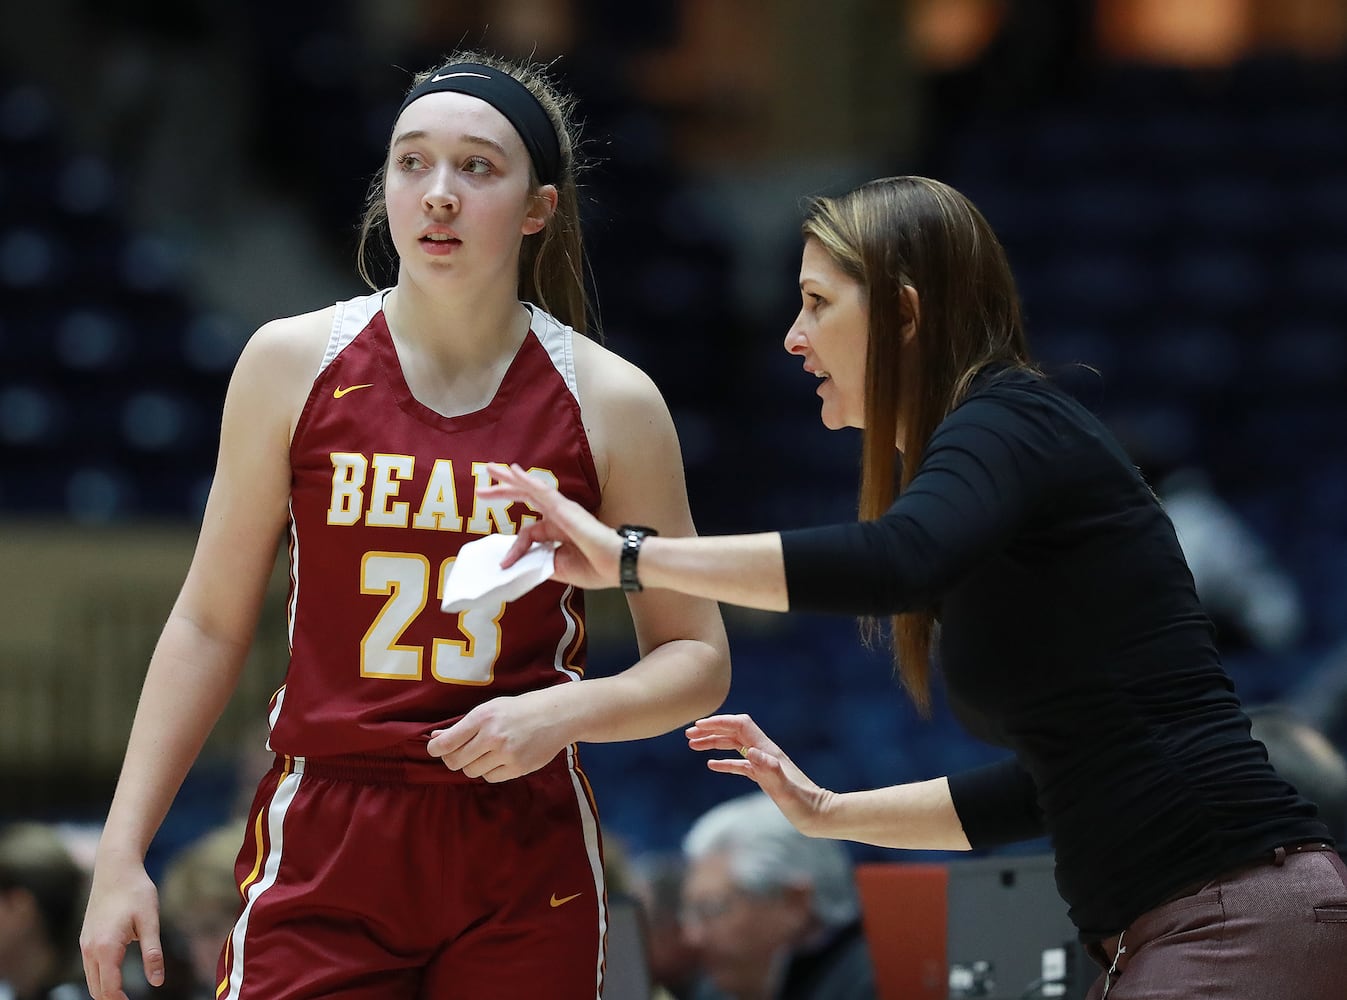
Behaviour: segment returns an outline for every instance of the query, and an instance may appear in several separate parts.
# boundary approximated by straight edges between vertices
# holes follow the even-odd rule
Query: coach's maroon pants
[[[1332,849],[1312,848],[1269,856],[1267,860],[1241,868],[1142,915],[1118,937],[1087,947],[1104,971],[1091,989],[1087,1000],[1092,1000],[1199,1000],[1342,1000],[1347,997],[1347,868]]]

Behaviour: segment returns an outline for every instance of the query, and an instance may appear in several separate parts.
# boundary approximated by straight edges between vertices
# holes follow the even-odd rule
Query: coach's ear
[[[900,294],[901,299],[900,309],[903,320],[901,339],[903,345],[910,344],[916,335],[920,319],[920,303],[918,291],[912,285],[903,285]]]
[[[547,184],[541,186],[529,196],[529,214],[525,217],[522,229],[523,235],[533,235],[543,230],[555,212],[558,201],[558,193],[555,185]]]

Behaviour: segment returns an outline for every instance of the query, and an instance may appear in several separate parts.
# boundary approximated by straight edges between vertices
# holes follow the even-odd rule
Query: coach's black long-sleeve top
[[[940,661],[952,709],[974,735],[1014,751],[1006,762],[950,777],[950,789],[965,832],[975,849],[1049,834],[1056,858],[1058,886],[1084,939],[1110,936],[1181,887],[1217,875],[1281,844],[1330,837],[1311,805],[1272,770],[1237,701],[1170,521],[1132,462],[1097,418],[1047,380],[1025,372],[984,376],[936,430],[908,490],[876,521],[782,532],[790,609],[875,615],[927,608],[938,614]]]

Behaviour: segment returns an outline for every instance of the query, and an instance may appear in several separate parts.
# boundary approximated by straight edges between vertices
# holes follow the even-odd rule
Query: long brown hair
[[[578,126],[574,123],[575,99],[551,81],[544,66],[530,62],[517,62],[481,52],[466,50],[454,53],[440,65],[416,75],[407,92],[453,63],[470,62],[490,66],[515,78],[531,91],[547,114],[557,134],[561,155],[560,175],[555,183],[558,195],[556,210],[541,233],[525,237],[520,251],[519,299],[533,303],[580,332],[587,332],[590,306],[584,280],[585,264],[581,234],[577,174]],[[385,194],[387,159],[370,182],[356,256],[359,274],[372,289],[381,287],[376,274],[395,265],[395,256],[388,233]],[[540,185],[534,169],[530,166],[530,189],[536,191]]]
[[[810,202],[802,228],[804,237],[816,239],[838,267],[867,291],[868,322],[863,441],[858,513],[862,521],[880,517],[912,480],[934,429],[967,394],[975,376],[990,365],[1036,371],[1028,351],[1017,291],[1004,250],[987,222],[967,198],[949,186],[927,178],[908,176],[874,180],[837,198],[820,197]],[[930,656],[936,616],[927,608],[894,615],[891,622],[897,668],[904,687],[924,714],[930,705]],[[905,374],[899,365],[904,326],[915,319],[918,331],[907,359],[917,370]],[[862,633],[870,643],[883,631],[878,619],[863,619]],[[904,287],[917,292],[916,316]],[[896,455],[899,429],[903,432],[901,467]]]

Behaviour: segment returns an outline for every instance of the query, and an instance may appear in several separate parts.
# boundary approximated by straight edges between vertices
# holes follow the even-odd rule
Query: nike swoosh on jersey
[[[554,893],[549,901],[552,908],[558,907],[579,897],[583,893],[577,892],[577,893],[563,897],[559,899]]]
[[[372,387],[373,383],[360,384],[344,387],[336,387],[333,391],[333,399],[339,399],[348,393],[356,390],[365,388]]]

